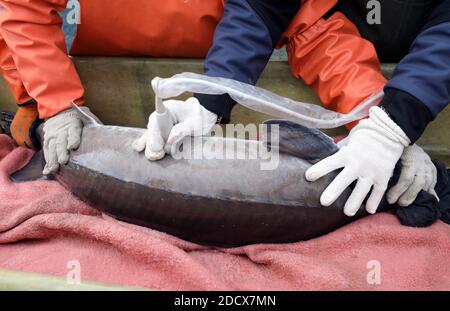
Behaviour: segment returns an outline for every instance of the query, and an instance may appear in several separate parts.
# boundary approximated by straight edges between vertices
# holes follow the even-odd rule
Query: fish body
[[[192,148],[190,156],[176,158],[169,155],[159,161],[148,161],[142,153],[137,153],[131,148],[132,142],[143,134],[143,129],[98,125],[84,127],[81,146],[71,153],[69,163],[61,168],[54,178],[75,195],[95,208],[117,219],[165,232],[199,244],[221,247],[231,247],[259,243],[284,243],[309,239],[328,233],[365,214],[361,213],[352,219],[344,215],[343,206],[350,193],[348,189],[331,207],[323,207],[320,203],[321,194],[336,175],[331,174],[315,182],[306,182],[305,173],[311,163],[336,152],[337,148],[329,137],[319,131],[307,129],[287,121],[273,121],[280,125],[280,141],[277,166],[272,169],[262,169],[265,159],[249,157],[249,150],[260,150],[262,142],[218,137],[186,138],[187,143],[206,145],[222,145],[232,156],[227,159],[215,158],[206,151],[200,159],[192,156],[196,149]],[[13,180],[21,181],[30,179],[25,169],[13,175]],[[31,162],[43,162],[42,155]]]

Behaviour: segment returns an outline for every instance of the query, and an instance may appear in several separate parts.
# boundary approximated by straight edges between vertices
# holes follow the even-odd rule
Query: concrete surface
[[[113,285],[82,281],[81,284],[69,284],[64,278],[60,277],[14,271],[0,270],[0,291],[130,291],[145,290],[143,289],[119,286],[117,285]]]

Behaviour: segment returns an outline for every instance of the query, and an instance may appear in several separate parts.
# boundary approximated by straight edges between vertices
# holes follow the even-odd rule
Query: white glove
[[[409,145],[410,141],[406,134],[397,126],[381,108],[373,106],[370,110],[369,119],[363,120],[350,132],[347,145],[343,146],[338,152],[314,165],[306,173],[307,180],[314,181],[337,169],[344,168],[323,193],[320,200],[323,206],[330,206],[344,191],[351,183],[357,180],[355,188],[345,204],[344,213],[349,216],[354,216],[371,190],[371,194],[366,203],[366,208],[369,213],[374,214],[384,195],[396,164],[400,158],[405,147]]]
[[[207,134],[213,127],[218,119],[217,115],[211,112],[202,106],[196,98],[192,97],[185,101],[169,100],[163,103],[167,110],[174,126],[169,133],[163,133],[158,125],[156,111],[151,114],[148,121],[147,130],[143,136],[133,142],[133,147],[137,152],[141,152],[145,150],[145,157],[153,161],[161,159],[172,150],[172,145],[176,145],[180,140],[187,136],[201,136]]]
[[[390,189],[387,194],[387,199],[390,204],[398,203],[398,205],[405,207],[413,203],[421,189],[435,196],[439,200],[438,196],[434,189],[437,182],[437,169],[423,149],[415,144],[406,148],[401,156],[402,170],[397,184]]]
[[[45,123],[43,128],[44,132],[44,142],[43,147],[46,164],[43,171],[44,176],[58,171],[60,165],[66,165],[69,159],[69,152],[78,148],[80,144],[83,126],[83,123],[77,111],[72,108],[60,113],[48,119]],[[96,116],[92,114],[87,107],[80,107],[85,113],[98,120]]]

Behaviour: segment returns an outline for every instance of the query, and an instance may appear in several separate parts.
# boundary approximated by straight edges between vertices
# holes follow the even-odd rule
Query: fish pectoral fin
[[[317,162],[337,152],[338,148],[333,139],[318,129],[312,129],[287,120],[269,120],[264,122],[267,127],[263,134],[262,138],[265,145],[271,148],[278,148],[280,152],[289,154],[306,160],[312,163]]]
[[[27,165],[18,171],[14,172],[10,177],[11,181],[18,183],[33,181],[38,180],[44,180],[51,179],[47,176],[44,176],[42,173],[45,165],[45,161],[43,151],[41,150],[35,154]]]

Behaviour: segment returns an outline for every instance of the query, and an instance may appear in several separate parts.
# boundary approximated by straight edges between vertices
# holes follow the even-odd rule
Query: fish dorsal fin
[[[43,151],[41,150],[34,155],[27,165],[18,171],[14,172],[10,177],[11,181],[18,183],[39,180],[46,180],[51,178],[43,175],[42,173],[45,165],[45,161]]]
[[[263,138],[263,142],[269,147],[278,146],[280,152],[290,154],[299,158],[301,158],[313,163],[317,162],[337,152],[338,148],[332,139],[324,133],[317,129],[312,129],[290,121],[284,120],[269,120],[263,123],[267,126],[267,130],[264,131]],[[273,143],[273,139],[277,139],[277,137],[273,137],[275,134],[274,125],[278,125],[279,141],[278,143]]]
[[[73,102],[71,104],[73,109],[78,113],[85,127],[91,127],[102,126],[103,124],[96,118],[88,114],[81,108]]]

